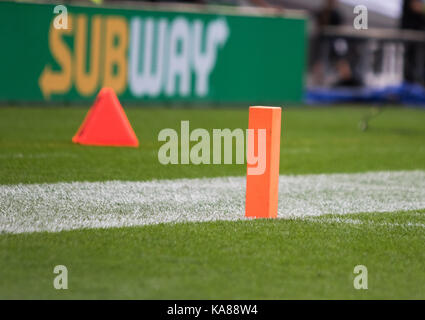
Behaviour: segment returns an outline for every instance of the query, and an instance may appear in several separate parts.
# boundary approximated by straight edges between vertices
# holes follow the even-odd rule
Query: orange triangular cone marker
[[[125,113],[113,89],[111,88],[103,88],[99,93],[94,104],[88,112],[82,124],[75,135],[72,139],[73,142],[85,145],[112,146],[121,146],[138,147],[139,143],[137,138]]]

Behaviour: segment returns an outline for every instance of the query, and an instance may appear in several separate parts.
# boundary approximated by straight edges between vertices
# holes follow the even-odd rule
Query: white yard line
[[[124,182],[120,181],[38,184],[0,185],[0,233],[18,233],[38,231],[56,231],[85,228],[102,228],[193,221],[232,220],[244,219],[245,177],[227,177],[225,178],[163,180],[144,182]],[[398,171],[396,172],[374,172],[351,174],[329,174],[286,176],[280,176],[279,191],[279,218],[299,218],[329,214],[341,214],[365,212],[389,212],[425,209],[425,171]]]

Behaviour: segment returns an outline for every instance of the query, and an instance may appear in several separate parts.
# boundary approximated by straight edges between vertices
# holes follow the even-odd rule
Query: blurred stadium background
[[[2,79],[0,99],[3,103],[26,101],[91,101],[102,85],[112,85],[123,101],[185,102],[238,103],[293,102],[314,104],[344,102],[397,103],[423,105],[425,101],[424,85],[424,20],[422,1],[360,1],[348,0],[310,1],[272,0],[170,1],[66,1],[62,2],[36,1],[2,2],[3,37],[9,44],[2,53],[2,59],[9,62],[3,66],[8,77]],[[182,36],[191,48],[183,48],[182,62],[187,57],[188,66],[167,70],[167,48],[163,56],[158,55],[161,35],[157,30],[161,16],[167,18],[183,17],[183,33],[194,27],[194,21],[199,23],[200,39],[193,33]],[[105,47],[110,39],[100,41],[106,31],[104,24],[108,17],[121,14],[124,29],[107,32],[107,36],[124,36],[125,43],[109,54]],[[73,31],[49,30],[54,17],[53,5],[48,3],[69,5],[70,24],[75,24]],[[352,26],[356,15],[353,11],[357,4],[367,5],[367,30],[357,30]],[[215,18],[220,18],[224,25],[211,26],[211,51],[202,57],[203,44],[207,40],[206,29]],[[152,68],[150,76],[156,76],[158,89],[143,84],[149,74],[142,69],[150,63]],[[161,60],[158,66],[163,66],[159,71],[167,74],[160,80],[155,69],[157,61],[142,57],[146,46],[148,53]],[[183,77],[182,88],[173,87],[174,79],[168,79],[168,73],[176,78]],[[195,67],[203,62],[206,74],[197,76]],[[143,19],[147,19],[147,34],[151,31],[154,42],[143,36],[145,25]],[[195,88],[185,82],[207,81]],[[199,55],[192,56],[193,46],[199,46]],[[126,51],[126,58],[120,62],[120,49]],[[26,56],[26,50],[30,47],[35,54],[30,57]],[[92,18],[100,14],[106,19],[101,22]],[[19,83],[26,86],[28,93],[19,90]],[[249,87],[257,81],[255,91]],[[204,63],[203,57],[213,59]],[[31,28],[31,23],[36,23],[36,27]],[[180,74],[186,67],[188,72]]]

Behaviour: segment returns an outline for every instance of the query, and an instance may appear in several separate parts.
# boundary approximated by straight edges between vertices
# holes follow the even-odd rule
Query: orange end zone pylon
[[[82,124],[72,139],[73,142],[85,145],[110,146],[119,146],[138,147],[139,143],[137,138],[125,113],[113,89],[111,88],[103,88],[99,93],[94,104],[88,112]]]
[[[250,174],[250,169],[256,165],[250,164],[248,158],[247,171],[245,217],[261,218],[277,218],[278,200],[279,166],[280,154],[281,116],[281,107],[249,107],[249,122],[248,129],[254,129],[254,134],[250,137],[248,133],[247,155],[256,153],[258,157],[264,156],[260,154],[259,141],[259,129],[266,129],[265,150],[265,169],[262,174]],[[257,166],[261,162],[258,160]],[[249,141],[253,138],[254,142]]]

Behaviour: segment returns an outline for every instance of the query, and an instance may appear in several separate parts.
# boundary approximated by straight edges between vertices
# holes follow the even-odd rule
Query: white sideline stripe
[[[231,220],[244,219],[245,189],[245,177],[224,177],[217,178],[166,180],[143,182],[125,182],[119,181],[40,184],[0,185],[0,233],[18,233],[42,231],[57,232],[63,230],[87,228],[101,228],[196,221]],[[279,189],[279,218],[299,218],[329,214],[341,214],[367,212],[389,212],[425,209],[425,171],[397,171],[395,172],[374,172],[350,174],[331,174],[280,176]]]

